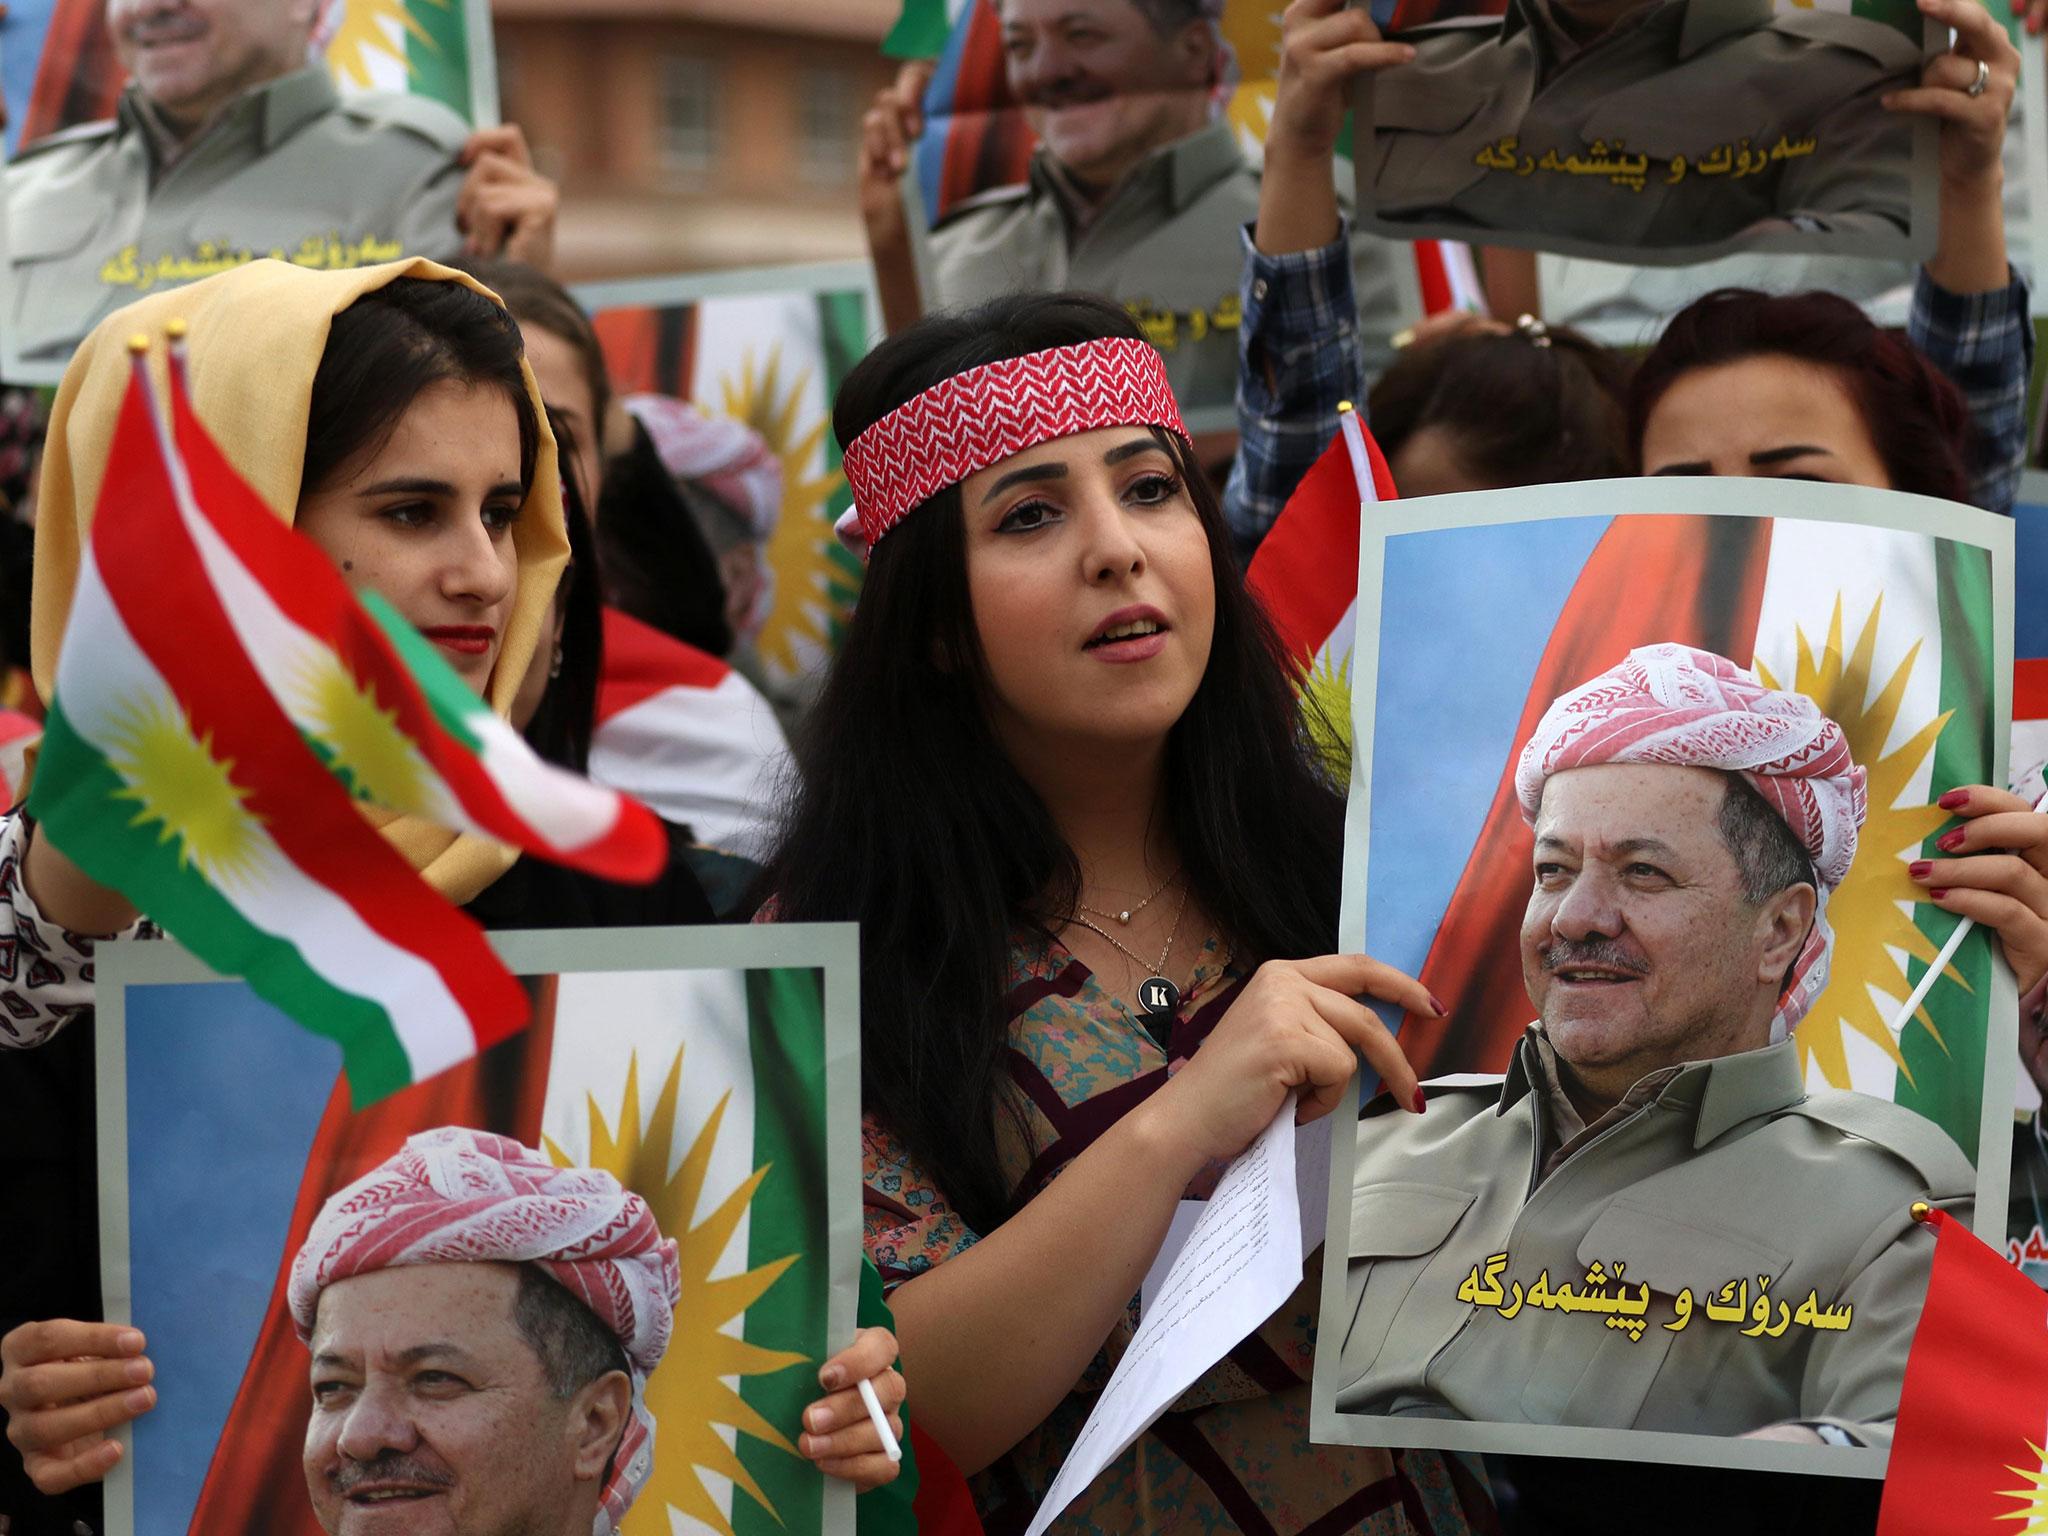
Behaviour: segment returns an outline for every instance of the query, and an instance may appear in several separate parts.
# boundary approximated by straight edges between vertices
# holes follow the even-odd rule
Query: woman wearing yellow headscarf
[[[420,260],[349,272],[315,273],[267,260],[134,305],[102,323],[77,354],[56,396],[42,468],[32,620],[32,663],[38,688],[49,695],[76,578],[130,372],[129,336],[160,338],[173,319],[187,325],[188,384],[197,414],[256,491],[334,560],[354,585],[389,600],[502,715],[508,713],[535,656],[568,554],[555,446],[514,322],[493,295],[469,277]],[[13,1060],[8,1101],[33,1099],[34,1115],[9,1115],[10,1247],[38,1255],[42,1289],[0,1275],[0,1334],[25,1317],[92,1315],[93,1269],[92,1118],[63,1096],[27,1086],[71,1066],[89,1084],[89,1030],[71,1029],[51,1047]],[[139,916],[119,894],[91,881],[19,813],[0,817],[0,945],[32,960],[0,981],[0,1047],[40,1046],[92,1011],[92,936],[140,930]],[[382,820],[381,831],[432,886],[491,928],[710,922],[700,888],[678,862],[653,887],[619,888],[405,816]],[[32,1340],[11,1336],[0,1385],[21,1448],[37,1370],[100,1372],[54,1395],[96,1415],[82,1443],[39,1446],[29,1468],[46,1487],[94,1479],[116,1458],[98,1431],[147,1405],[117,1412],[109,1388],[140,1391],[117,1342],[67,1333],[47,1350],[49,1329],[98,1331],[101,1325],[50,1323]]]

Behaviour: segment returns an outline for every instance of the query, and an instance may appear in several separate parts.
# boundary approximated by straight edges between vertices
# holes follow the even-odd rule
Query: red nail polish
[[[1437,1017],[1442,1018],[1447,1017],[1449,1012],[1448,1007],[1432,992],[1429,999]]]
[[[1419,1084],[1412,1097],[1411,1106],[1412,1111],[1418,1115],[1425,1112],[1426,1104],[1424,1091]]]
[[[1939,808],[1947,810],[1955,810],[1968,805],[1970,796],[1968,789],[1956,789],[1945,793],[1936,802]]]
[[[1931,889],[1929,893],[1930,898],[1935,901],[1940,901],[1946,899],[1949,894],[1948,890],[1944,889]]]
[[[1957,828],[1939,838],[1936,844],[1937,848],[1945,852],[1954,852],[1960,849],[1965,839],[1965,831],[1961,828]]]
[[[1917,881],[1927,878],[1932,872],[1932,861],[1913,861],[1909,866],[1909,878]]]

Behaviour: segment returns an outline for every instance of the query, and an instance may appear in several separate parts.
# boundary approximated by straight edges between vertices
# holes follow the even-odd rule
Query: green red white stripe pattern
[[[174,501],[162,437],[138,370],[122,410],[90,542],[82,560],[30,806],[50,837],[93,878],[117,889],[219,972],[246,977],[257,992],[306,1027],[340,1041],[355,1100],[361,1104],[448,1067],[525,1024],[527,996],[496,960],[479,928],[429,888],[370,825],[267,692],[241,647]]]
[[[196,418],[174,365],[172,397],[178,449],[167,457],[179,513],[242,646],[279,706],[358,795],[394,811],[418,815],[455,830],[489,836],[611,880],[644,881],[659,873],[667,858],[666,837],[652,813],[619,793],[544,762],[453,673],[429,644],[374,594],[359,602],[330,561],[273,515],[230,465]]]

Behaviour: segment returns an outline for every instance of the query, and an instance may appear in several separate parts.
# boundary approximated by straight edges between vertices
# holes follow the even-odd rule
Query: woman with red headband
[[[845,531],[870,560],[860,605],[798,751],[800,784],[771,878],[778,920],[862,922],[865,1247],[885,1276],[922,1427],[969,1473],[990,1532],[1024,1529],[1133,1331],[1137,1294],[1176,1210],[1297,1096],[1299,1120],[1329,1112],[1354,1071],[1354,1048],[1415,1113],[1425,1108],[1413,1070],[1360,995],[1440,1013],[1420,984],[1362,956],[1334,955],[1343,803],[1319,766],[1263,617],[1237,576],[1217,502],[1196,466],[1159,357],[1124,312],[1095,298],[1041,294],[932,318],[884,343],[846,378],[834,417],[855,504]],[[1463,1531],[1486,1495],[1438,1454],[1310,1446],[1307,1391],[1318,1275],[1223,1361],[1069,1507],[1062,1531]]]

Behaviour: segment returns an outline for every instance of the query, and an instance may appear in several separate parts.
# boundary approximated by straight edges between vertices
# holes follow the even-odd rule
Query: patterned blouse
[[[71,932],[44,918],[21,883],[20,869],[27,841],[27,824],[19,813],[0,814],[0,1050],[30,1048],[43,1044],[75,1019],[89,1018],[93,1011],[94,939]],[[154,937],[157,930],[145,920],[138,920],[120,936]]]
[[[1072,1505],[1053,1529],[1062,1533],[1250,1533],[1285,1536],[1358,1531],[1442,1536],[1493,1527],[1491,1504],[1464,1468],[1438,1453],[1311,1445],[1308,1433],[1309,1387],[1320,1281],[1319,1253],[1299,1289],[1268,1322],[1202,1378]],[[1248,975],[1209,941],[1164,1046],[1058,941],[1031,934],[1013,942],[1008,1067],[1023,1100],[1029,1140],[1006,1130],[1002,1158],[1020,1196],[1034,1196],[1075,1156],[1190,1056],[1236,998]],[[913,1165],[899,1140],[871,1117],[864,1121],[864,1243],[890,1290],[967,1249],[978,1237],[951,1208],[935,1172]],[[1024,1531],[1137,1326],[1136,1297],[1077,1385],[1041,1426],[972,1482],[989,1536]],[[1205,1195],[1214,1173],[1188,1194]]]

